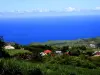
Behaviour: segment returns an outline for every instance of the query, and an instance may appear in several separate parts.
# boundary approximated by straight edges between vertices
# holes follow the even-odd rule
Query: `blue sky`
[[[14,12],[12,13],[19,12],[25,12],[23,13],[28,12],[52,12],[50,11],[57,12],[75,12],[73,13],[77,12],[80,12],[81,10],[81,13],[88,11],[88,13],[96,14],[99,13],[98,10],[100,11],[100,0],[0,0],[0,12]],[[75,13],[78,14],[79,14],[79,13]],[[95,11],[97,12],[94,12]]]

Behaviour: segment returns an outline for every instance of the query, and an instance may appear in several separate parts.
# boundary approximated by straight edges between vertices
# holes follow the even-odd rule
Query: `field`
[[[41,63],[33,63],[25,61],[13,59],[2,59],[0,63],[1,64],[3,65],[0,65],[0,68],[3,68],[5,72],[10,74],[11,75],[16,75],[16,71],[17,72],[21,73],[18,75],[100,75],[100,69],[99,68],[97,69],[89,69],[77,67],[66,65],[53,64]]]
[[[17,54],[22,54],[27,53],[31,54],[31,52],[27,50],[15,49],[13,50],[4,50],[11,56],[13,56]]]
[[[91,39],[83,39],[68,41],[50,41],[40,44],[33,43],[29,45],[21,46],[23,45],[13,45],[18,48],[12,50],[5,50],[1,47],[2,51],[1,49],[2,57],[0,59],[0,75],[100,75],[100,56],[96,57],[93,56],[96,54],[93,54],[95,50],[96,51],[100,51],[100,38],[93,38]],[[42,52],[47,49],[51,50],[52,53],[46,55],[42,57],[39,53]],[[91,42],[93,42],[93,40],[96,47],[97,48],[94,48],[90,47]],[[54,52],[58,50],[60,50],[62,51],[62,55],[57,54]],[[70,53],[66,54],[66,49],[68,53],[69,52]],[[23,48],[26,50],[21,50]]]
[[[52,58],[46,57],[46,62],[41,62],[43,63],[39,62],[36,62],[34,63],[27,60],[23,60],[14,58],[8,58],[10,59],[2,58],[0,61],[0,68],[1,72],[0,74],[3,75],[100,75],[100,68],[98,67],[93,69],[89,69],[87,66],[91,65],[90,66],[92,65],[88,63],[85,65],[84,65],[85,61],[84,59],[84,62],[82,63],[83,65],[84,66],[86,67],[78,67],[74,65],[73,65],[73,63],[75,64],[76,64],[76,60],[78,60],[81,58],[75,57],[74,58],[75,61],[70,61],[69,62],[73,62],[72,63],[72,64],[62,64],[64,61],[65,60],[69,60],[68,58],[66,59],[62,59],[61,57],[57,57],[50,59]],[[12,56],[17,55],[15,54],[20,54],[29,53],[29,54],[32,52],[25,50],[20,50],[14,49],[16,50],[4,50],[7,52]],[[72,59],[71,57],[70,60],[73,60]],[[82,60],[78,61],[81,62],[81,61]],[[66,61],[67,63],[68,61]]]

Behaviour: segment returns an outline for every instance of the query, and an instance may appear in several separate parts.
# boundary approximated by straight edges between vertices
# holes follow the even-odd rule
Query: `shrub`
[[[46,63],[55,64],[68,65],[77,66],[87,68],[93,69],[91,68],[96,68],[95,64],[94,64],[88,60],[87,59],[86,60],[84,56],[84,59],[81,55],[81,57],[73,56],[64,56],[66,55],[58,56],[60,55],[53,57],[48,56],[44,57],[43,58]]]
[[[34,69],[32,69],[28,70],[28,74],[31,75],[43,75],[40,69],[36,68]]]
[[[70,53],[71,56],[79,56],[80,55],[80,51],[78,50],[71,50]]]
[[[100,56],[93,56],[88,59],[98,67],[100,67]]]
[[[0,72],[1,70],[0,75],[8,75],[8,73],[11,75],[19,75],[17,74],[22,75],[93,75],[97,74],[95,75],[100,75],[100,70],[99,68],[95,69],[91,69],[78,67],[70,65],[66,65],[60,64],[62,65],[58,64],[43,63],[33,63],[20,60],[12,59],[2,59],[0,62]],[[73,60],[77,60],[75,59],[79,60],[79,58],[75,57],[76,58]],[[61,56],[61,58],[64,58],[64,56]],[[69,56],[68,59],[69,61]],[[71,58],[73,58],[72,56]]]
[[[0,61],[0,64],[3,64],[1,65],[0,66],[0,72],[1,70],[0,75],[42,75],[42,73],[40,69],[36,67],[33,67],[35,66],[31,64],[31,63],[18,60],[12,59],[4,59]]]
[[[1,75],[19,75],[17,74],[22,75],[21,69],[20,68],[18,64],[15,64],[11,62],[3,60],[1,60],[0,64],[2,64],[2,66],[0,66],[1,71],[0,74]]]
[[[92,56],[94,51],[92,50],[87,50],[86,53],[86,55],[91,56]]]
[[[32,60],[33,59],[32,54],[28,53],[17,53],[19,54],[14,54],[16,55],[12,56],[18,59],[23,59]]]

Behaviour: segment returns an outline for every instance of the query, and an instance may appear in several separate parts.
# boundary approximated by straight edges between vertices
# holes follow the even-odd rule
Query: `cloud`
[[[49,9],[43,8],[38,8],[34,9],[26,10],[22,11],[18,11],[18,13],[29,13],[40,12],[40,13],[43,12],[49,12]]]
[[[46,12],[50,12],[50,10],[45,8],[38,8],[34,9],[24,10],[14,10],[4,11],[0,12],[0,14],[8,13],[11,14],[20,14],[29,13],[40,12],[38,13]]]
[[[100,7],[96,7],[95,10],[100,10]]]
[[[37,9],[32,9],[32,12],[49,12],[51,10],[44,8],[35,8]]]
[[[78,9],[71,7],[65,8],[65,11],[68,12],[80,11],[80,9]]]

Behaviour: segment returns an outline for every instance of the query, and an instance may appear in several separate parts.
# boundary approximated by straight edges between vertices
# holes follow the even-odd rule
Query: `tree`
[[[81,50],[86,50],[86,47],[83,45],[78,48]]]
[[[94,51],[92,50],[88,50],[87,52],[86,50],[86,55],[91,56],[92,56]]]
[[[100,43],[97,43],[96,46],[98,48],[100,48]]]
[[[2,36],[0,36],[0,51],[2,51],[4,47],[5,44]]]
[[[4,51],[5,42],[4,41],[3,36],[0,36],[0,57],[9,57],[9,54],[8,53]]]
[[[21,46],[19,44],[15,43],[14,45],[15,49],[21,49]]]
[[[69,50],[69,46],[63,46],[62,49],[63,54],[65,52],[67,51],[65,50]]]
[[[72,56],[79,56],[80,55],[80,51],[78,50],[72,50],[68,53]]]

